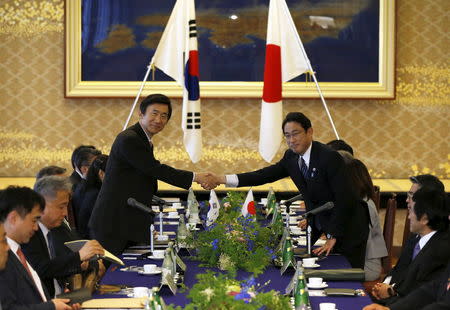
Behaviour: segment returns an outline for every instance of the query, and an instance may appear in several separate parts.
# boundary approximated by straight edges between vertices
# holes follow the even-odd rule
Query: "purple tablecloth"
[[[159,286],[161,274],[147,276],[139,274],[135,272],[128,272],[120,271],[120,268],[113,266],[107,271],[100,284],[116,284],[125,285],[129,287],[135,287],[139,286],[152,287]],[[309,297],[312,305],[312,310],[319,310],[319,304],[323,302],[331,302],[335,303],[338,310],[346,310],[361,309],[366,305],[372,303],[369,296],[356,296],[354,297]],[[294,274],[294,270],[288,270],[281,277],[279,269],[273,266],[269,266],[256,280],[261,285],[270,279],[270,283],[265,287],[265,291],[274,289],[284,293],[286,287]],[[200,267],[198,262],[184,257],[183,259],[187,266],[184,283],[188,288],[193,286],[196,282],[196,274],[206,272],[207,269],[218,271],[218,269],[212,268]],[[332,255],[318,262],[321,266],[317,269],[333,269],[350,268],[348,261],[342,256],[338,255]],[[189,302],[185,293],[178,292],[175,296],[167,292],[161,295],[167,304],[173,304],[183,306]],[[362,289],[362,285],[358,282],[342,281],[328,281],[329,288],[341,288]],[[142,266],[145,264],[153,264],[162,265],[162,260],[144,259],[146,260],[123,260],[127,266]],[[95,294],[93,298],[105,298],[124,297],[123,295],[111,294],[105,294],[103,295]],[[237,279],[245,279],[252,275],[247,272],[239,271],[237,275]],[[176,231],[177,225],[163,225],[164,231]],[[159,230],[159,218],[155,218],[155,229]],[[164,218],[164,222],[174,220]]]
[[[135,272],[126,272],[120,271],[120,267],[114,270],[109,270],[101,281],[101,284],[122,284],[130,287],[141,286],[151,287],[158,286],[161,275],[155,275],[147,276],[138,274]],[[362,309],[363,306],[371,303],[369,296],[358,297],[310,297],[313,310],[318,310],[320,302],[331,302],[336,303],[337,309],[342,310]],[[255,280],[262,285],[268,280],[270,281],[265,290],[275,289],[283,293],[294,273],[294,270],[288,270],[282,277],[278,268],[270,266]],[[191,288],[196,281],[195,274],[206,272],[207,268],[199,266],[199,262],[184,258],[187,265],[187,271],[185,275],[185,285]],[[350,268],[349,264],[344,257],[336,255],[332,255],[319,262],[320,266],[319,269],[327,269]],[[161,295],[167,303],[183,306],[189,302],[185,293],[178,292],[175,296],[168,293]],[[363,287],[359,282],[342,281],[329,281],[328,284],[330,288],[346,288],[359,289]],[[162,260],[156,260],[147,259],[143,260],[125,260],[126,265],[142,266],[147,263],[162,264]],[[123,295],[107,294],[103,295],[94,295],[94,298],[106,298],[123,297]],[[240,271],[238,274],[238,279],[244,279],[249,277],[250,273]],[[210,268],[211,269],[217,271],[219,269]]]

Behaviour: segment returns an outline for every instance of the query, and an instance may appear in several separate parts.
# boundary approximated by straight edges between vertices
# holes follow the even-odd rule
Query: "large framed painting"
[[[395,0],[286,0],[311,64],[326,98],[393,98],[395,93],[394,78],[395,38]],[[65,93],[67,97],[135,97],[176,0],[66,0],[66,70]],[[238,0],[196,0],[196,12],[198,40],[201,97],[261,97],[264,65],[268,8],[269,0],[242,1]],[[283,98],[312,98],[319,96],[310,76],[302,75],[283,85]],[[147,81],[143,94],[159,91],[171,96],[182,96],[182,89],[157,69]]]

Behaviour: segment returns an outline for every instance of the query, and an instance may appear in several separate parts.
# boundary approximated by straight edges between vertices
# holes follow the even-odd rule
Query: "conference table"
[[[122,271],[125,267],[134,266],[141,267],[145,264],[151,264],[162,265],[162,260],[157,260],[148,258],[130,259],[123,259],[124,258],[130,258],[129,254],[121,257],[126,265],[122,266],[112,265],[101,280],[100,284],[105,285],[121,285],[128,288],[137,287],[146,287],[150,288],[159,286],[161,274],[151,275],[142,275],[135,271]],[[366,296],[310,296],[311,305],[313,310],[319,310],[319,303],[330,302],[335,303],[338,310],[344,310],[361,309],[366,305],[372,303],[370,297]],[[268,280],[269,282],[262,290],[268,291],[273,289],[283,293],[294,275],[294,269],[289,269],[281,276],[280,269],[270,264],[262,274],[255,278],[257,284],[264,285]],[[210,270],[221,272],[218,268],[202,267],[200,262],[191,257],[186,256],[182,258],[187,267],[184,277],[184,283],[189,290],[196,282],[196,275]],[[346,258],[340,255],[330,255],[317,262],[321,266],[315,269],[335,269],[352,268]],[[184,306],[189,303],[187,296],[187,292],[181,292],[179,289],[174,296],[168,289],[160,294],[166,304],[173,304],[177,306]],[[327,281],[328,288],[340,288],[359,289],[363,290],[362,283],[353,281]],[[130,290],[122,290],[122,294],[118,293],[109,293],[101,294],[97,292],[92,297],[96,299],[111,298],[122,298],[127,297],[126,292],[130,292]],[[164,217],[164,231],[169,233],[172,239],[177,227],[176,222],[171,222],[169,218]],[[242,280],[251,277],[251,273],[243,271],[237,271],[237,279]],[[158,223],[158,218],[155,218],[155,227]]]

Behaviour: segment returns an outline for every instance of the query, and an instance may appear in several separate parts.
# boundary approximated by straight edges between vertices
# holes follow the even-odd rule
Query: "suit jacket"
[[[346,256],[354,267],[363,267],[368,232],[369,218],[368,210],[359,204],[355,193],[351,187],[342,156],[319,142],[313,141],[311,150],[310,161],[306,179],[302,174],[298,165],[299,155],[290,150],[286,151],[282,159],[276,164],[253,172],[238,174],[239,186],[259,185],[275,181],[289,176],[303,195],[308,212],[330,201],[334,202],[335,208],[315,215],[313,226],[313,234],[316,238],[320,235],[316,223],[319,222],[322,231],[336,237],[337,243],[335,248]]]
[[[152,147],[139,123],[137,123],[121,133],[116,138],[111,149],[102,186],[96,201],[89,223],[89,228],[94,237],[107,249],[116,254],[120,254],[128,241],[139,242],[149,242],[148,229],[153,222],[153,216],[128,206],[126,201],[131,197],[144,204],[150,206],[153,194],[157,192],[157,179],[161,180],[172,185],[187,189],[191,186],[194,173],[182,170],[178,170],[160,163],[154,156]]]
[[[446,272],[441,272],[438,278],[423,285],[409,294],[405,297],[388,306],[392,310],[442,310],[450,308],[450,291],[448,288],[450,276],[450,263],[445,271]]]
[[[2,271],[0,271],[0,300],[3,310],[54,310],[55,308],[44,286],[44,292],[47,298],[48,302],[43,302],[40,294],[34,282],[16,256],[11,250],[9,250],[6,268]]]
[[[56,257],[51,260],[43,232],[42,232],[40,227],[30,240],[28,244],[23,244],[22,249],[28,261],[36,271],[47,289],[51,297],[55,295],[54,279],[60,280],[62,283],[66,277],[81,272],[81,264],[80,257],[78,252],[67,252],[63,255],[56,255]],[[48,232],[53,234],[53,231]]]
[[[412,258],[413,249],[420,238],[414,237],[410,238],[404,248],[396,265],[387,276],[392,276],[390,283],[395,283],[395,289],[400,296],[405,296],[422,285],[438,277],[441,273],[445,271],[447,265],[450,259],[450,240],[448,231],[444,231],[435,233],[421,250],[413,261]],[[388,304],[395,300],[395,298],[387,301]]]
[[[86,188],[86,182],[82,182],[77,188],[73,195],[73,205],[77,212],[77,216],[76,220],[77,226],[77,230],[81,237],[85,239],[90,239],[90,235],[88,225],[98,194],[100,189],[95,187]]]
[[[386,246],[381,227],[377,209],[373,201],[370,198],[367,202],[367,206],[369,211],[370,217],[370,221],[371,225],[370,226],[366,252],[366,259],[380,258],[384,257],[388,255]]]

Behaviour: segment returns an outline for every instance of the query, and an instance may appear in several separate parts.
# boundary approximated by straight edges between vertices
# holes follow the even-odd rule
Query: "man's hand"
[[[84,246],[80,249],[79,253],[81,261],[85,261],[91,259],[93,256],[98,255],[104,255],[104,250],[102,246],[95,240],[91,240],[87,242],[86,242]]]
[[[383,299],[391,297],[388,291],[388,290],[391,286],[387,284],[383,283],[377,283],[372,289],[372,295],[377,299]]]
[[[362,309],[365,310],[390,310],[390,308],[382,306],[383,305],[375,304],[371,304],[366,306]]]
[[[196,173],[195,176],[194,181],[200,184],[204,189],[209,190],[213,189],[219,185],[221,184],[225,184],[226,183],[225,176],[216,175],[212,173]]]
[[[312,252],[318,256],[324,253],[327,257],[335,245],[336,243],[336,238],[329,238],[331,239],[327,239],[326,243],[322,246],[321,247],[314,250]]]
[[[89,261],[82,261],[81,266],[81,270],[86,271],[88,269],[89,265]]]
[[[305,219],[300,220],[297,224],[297,226],[301,228],[303,230],[305,230],[307,226],[307,220]]]
[[[72,310],[72,307],[67,304],[70,302],[70,299],[52,299],[52,303],[53,302],[55,306],[55,310]]]

